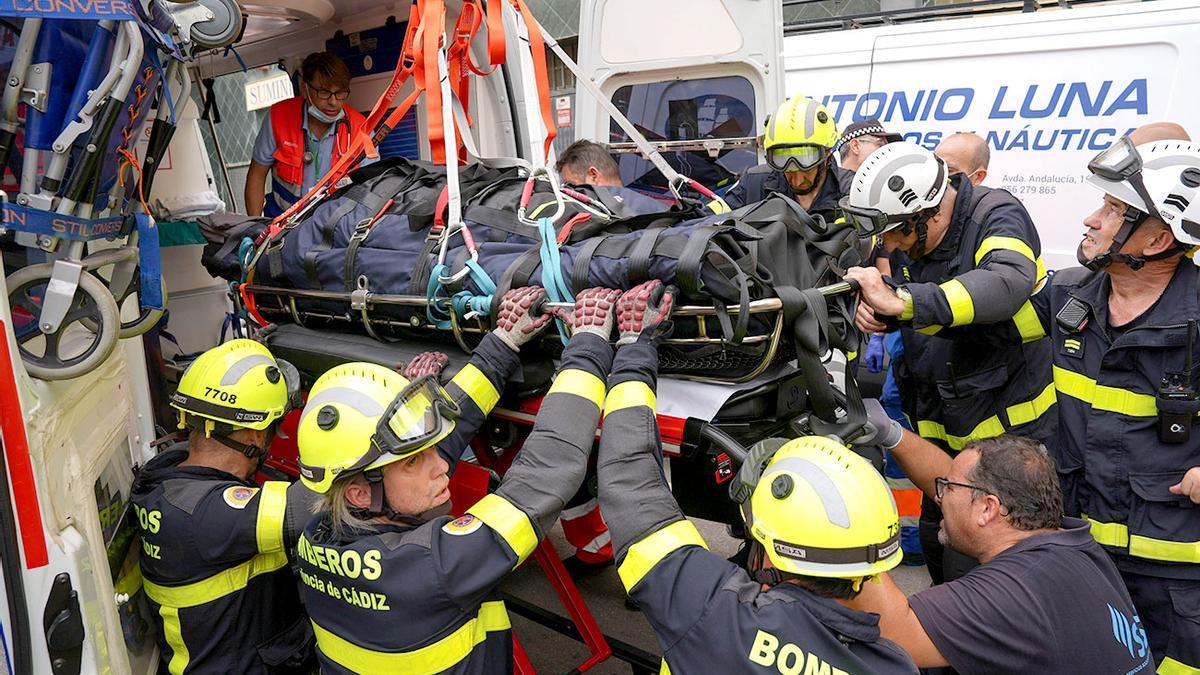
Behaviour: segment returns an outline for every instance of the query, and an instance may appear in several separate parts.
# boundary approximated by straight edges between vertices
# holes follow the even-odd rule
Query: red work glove
[[[493,332],[508,346],[515,352],[519,352],[522,345],[533,339],[553,318],[551,314],[541,314],[541,307],[548,297],[546,291],[539,287],[523,287],[508,291],[502,298],[498,313],[497,325]]]
[[[572,327],[573,333],[589,333],[599,336],[607,342],[611,336],[615,318],[614,305],[621,291],[605,288],[590,288],[577,294],[574,310],[556,309],[556,316]]]
[[[621,335],[617,345],[633,344],[645,332],[663,323],[668,319],[673,305],[674,297],[672,292],[668,290],[660,280],[650,280],[635,287],[621,296],[617,303],[618,328]]]
[[[414,381],[422,377],[431,375],[440,378],[441,372],[448,363],[448,356],[444,353],[433,351],[427,351],[416,356],[405,366],[398,368],[403,376],[410,381]]]

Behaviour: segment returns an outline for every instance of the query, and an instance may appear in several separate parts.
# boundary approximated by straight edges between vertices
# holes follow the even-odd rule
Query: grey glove
[[[552,319],[552,315],[541,313],[541,306],[547,299],[547,292],[539,287],[524,287],[511,290],[502,297],[497,317],[496,328],[492,331],[513,351],[519,353],[522,346],[537,336]]]
[[[889,450],[895,448],[902,439],[904,430],[900,423],[890,418],[877,399],[864,399],[867,421],[862,434],[850,442],[855,446],[881,446]]]

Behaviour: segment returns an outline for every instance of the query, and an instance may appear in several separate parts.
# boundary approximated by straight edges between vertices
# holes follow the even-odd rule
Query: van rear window
[[[680,79],[624,86],[616,90],[612,99],[617,108],[652,142],[671,141],[703,141],[707,139],[752,139],[758,135],[754,90],[749,80],[738,75],[684,80]],[[705,149],[663,150],[662,154],[668,163],[681,173],[717,190],[728,187],[743,169],[758,163],[756,148],[751,147],[724,147],[713,158]],[[635,154],[618,154],[617,158],[623,182],[631,187],[653,190],[666,190],[666,181],[650,162]],[[610,143],[628,143],[630,139],[613,120],[610,124]]]

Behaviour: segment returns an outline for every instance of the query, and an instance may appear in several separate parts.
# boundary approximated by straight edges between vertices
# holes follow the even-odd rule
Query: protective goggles
[[[1144,202],[1144,208],[1133,207],[1158,219],[1163,220],[1147,190],[1142,175],[1143,161],[1131,139],[1125,136],[1095,157],[1088,163],[1089,171],[1100,178],[1114,182],[1127,182]]]
[[[855,227],[861,237],[875,236],[900,227],[911,228],[922,222],[924,218],[921,212],[913,214],[891,215],[885,213],[878,209],[856,207],[849,204],[849,196],[842,198],[839,202],[839,207],[844,213],[846,217]]]
[[[437,440],[460,414],[460,409],[433,375],[429,375],[413,381],[398,394],[385,411],[372,438],[372,445],[382,453],[404,455],[423,448]]]
[[[822,145],[810,143],[801,144],[778,144],[766,149],[767,163],[774,169],[785,172],[792,171],[806,171],[818,166],[828,158],[831,149]]]

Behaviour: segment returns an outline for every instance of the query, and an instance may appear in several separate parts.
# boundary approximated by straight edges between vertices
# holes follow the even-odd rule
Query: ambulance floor
[[[607,635],[654,654],[660,653],[654,634],[642,613],[625,608],[624,593],[614,568],[610,568],[575,582],[603,632]],[[510,611],[515,631],[538,673],[565,673],[576,667],[589,656],[583,644]],[[505,592],[526,602],[564,617],[566,613],[538,565],[530,564],[513,574],[503,587]],[[737,541],[727,535],[723,524],[708,521],[694,520],[711,550],[724,557],[730,556],[737,550]],[[928,587],[930,580],[925,567],[900,566],[893,573],[893,578],[904,591],[910,594]],[[629,666],[613,657],[587,672],[602,675],[631,673]],[[573,553],[563,536],[560,525],[556,526],[549,536],[562,559]]]

